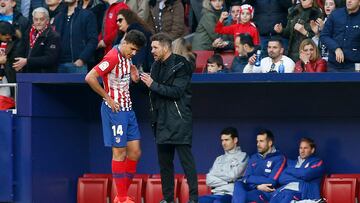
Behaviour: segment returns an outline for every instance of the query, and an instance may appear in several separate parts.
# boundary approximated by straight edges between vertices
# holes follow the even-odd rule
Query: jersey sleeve
[[[102,77],[112,71],[116,66],[118,62],[117,53],[118,52],[116,48],[113,48],[105,55],[101,62],[94,67],[94,68],[98,74]]]

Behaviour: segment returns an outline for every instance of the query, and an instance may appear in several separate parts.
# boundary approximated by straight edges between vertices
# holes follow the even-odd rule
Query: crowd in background
[[[360,17],[359,12],[360,0],[275,0],[265,1],[243,0],[102,0],[33,0],[0,0],[0,83],[15,83],[17,72],[42,73],[56,72],[65,73],[85,73],[100,61],[102,57],[132,29],[143,31],[149,43],[133,58],[133,63],[142,71],[149,72],[153,60],[149,40],[152,34],[164,32],[170,35],[173,40],[174,53],[180,54],[190,61],[195,71],[196,63],[196,51],[215,51],[215,55],[208,59],[204,72],[209,73],[234,73],[276,72],[280,73],[301,72],[350,72],[355,70],[355,64],[360,65]],[[224,64],[221,56],[224,52],[233,54],[233,60],[230,65]],[[5,96],[10,96],[14,94],[7,92]]]

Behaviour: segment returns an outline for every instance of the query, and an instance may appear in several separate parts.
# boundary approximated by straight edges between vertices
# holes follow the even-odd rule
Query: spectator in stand
[[[137,13],[138,16],[146,22],[148,22],[149,14],[150,11],[148,10],[150,9],[149,6],[148,0],[127,0],[125,1],[129,8],[136,13]]]
[[[345,7],[346,5],[346,0],[337,0],[335,1],[338,8]]]
[[[238,35],[242,33],[248,33],[252,38],[255,45],[259,45],[260,43],[259,34],[257,29],[254,23],[250,22],[253,17],[254,10],[253,9],[249,4],[245,4],[241,6],[240,13],[240,23],[233,24],[228,26],[224,26],[224,20],[229,17],[229,16],[228,12],[222,12],[220,18],[215,27],[215,32],[221,34],[230,34],[234,35],[234,38]]]
[[[117,19],[117,15],[121,9],[129,9],[129,7],[123,2],[122,2],[115,0],[105,0],[105,2],[109,4],[109,6],[106,11],[105,14],[102,26],[102,28],[100,34],[99,32],[97,49],[104,49],[103,55],[107,54],[106,53],[112,49],[115,38],[116,39],[118,32]]]
[[[285,73],[290,73],[294,72],[294,68],[295,64],[293,60],[288,57],[284,55],[284,50],[281,39],[279,38],[274,37],[269,40],[267,52],[268,52],[268,57],[261,59],[260,64],[258,67],[254,65],[256,60],[256,56],[255,54],[249,58],[248,64],[245,67],[243,72],[246,73],[279,73],[282,71],[278,68],[283,65],[284,70],[281,70]]]
[[[320,18],[319,18],[315,20],[311,20],[310,23],[311,28],[316,35],[312,38],[312,39],[319,48],[320,49],[321,57],[327,61],[329,53],[327,47],[320,41],[319,40],[321,30],[322,30],[327,19],[333,10],[335,10],[337,6],[334,0],[325,0],[324,10],[325,18],[324,20]]]
[[[288,203],[290,202],[309,199],[314,200],[321,198],[320,193],[320,186],[323,175],[325,170],[323,162],[321,159],[315,156],[316,144],[312,139],[308,138],[301,138],[299,146],[299,155],[297,160],[288,160],[287,165],[284,171],[280,174],[279,182],[282,186],[275,191],[271,199],[270,203]],[[323,202],[319,200],[315,202]]]
[[[146,42],[150,42],[150,38],[152,34],[148,25],[134,12],[128,9],[124,9],[120,10],[117,16],[117,20],[118,28],[121,33],[125,33],[124,36],[125,34],[132,30],[137,30],[143,33],[146,38]],[[133,63],[138,69],[142,71],[149,72],[150,70],[151,64],[152,64],[154,60],[151,53],[151,45],[152,44],[148,43],[140,49],[132,58]],[[115,41],[116,44],[120,44],[120,37],[119,37]]]
[[[15,58],[19,57],[23,57],[25,55],[25,51],[24,46],[22,43],[21,35],[20,31],[15,29],[13,25],[8,22],[4,21],[0,21],[0,41],[1,45],[0,60],[0,64],[1,68],[5,71],[1,74],[4,75],[9,83],[15,83],[16,81],[16,73],[17,71],[13,68],[13,64],[15,60]],[[14,90],[15,89],[11,88],[11,95],[14,96]]]
[[[271,197],[271,192],[275,191],[274,187],[275,188],[278,184],[278,179],[284,168],[286,163],[286,158],[275,147],[275,140],[274,136],[272,132],[268,130],[261,130],[257,135],[256,142],[257,140],[257,147],[258,153],[252,155],[249,160],[243,178],[235,183],[232,202],[236,203],[259,202],[268,202]]]
[[[171,39],[174,40],[178,38],[183,36],[186,32],[184,17],[184,8],[182,2],[179,0],[149,0],[150,10],[150,15],[148,21],[148,23],[152,29],[154,33],[164,32],[170,35]]]
[[[58,13],[63,11],[64,9],[65,11],[66,5],[61,1],[63,0],[45,0],[45,2],[48,7],[49,14],[50,20],[50,24],[53,25],[55,17]]]
[[[104,1],[102,0],[79,0],[79,7],[81,7],[83,9],[87,9],[94,13],[95,17],[96,15],[97,25],[97,32],[100,33],[101,31],[103,20],[106,9],[106,5]]]
[[[203,5],[202,16],[198,25],[192,42],[192,46],[193,50],[213,50],[213,46],[212,45],[215,40],[220,37],[220,35],[216,33],[215,34],[214,28],[219,18],[223,8],[223,0],[204,0]],[[228,44],[224,41],[223,42],[217,46],[222,47],[224,47]]]
[[[205,73],[213,74],[216,73],[226,73],[228,72],[223,62],[223,59],[221,55],[219,54],[214,54],[214,55],[210,57],[207,61],[207,64],[205,69]]]
[[[93,56],[96,48],[97,43],[96,20],[95,15],[90,11],[82,9],[77,7],[77,0],[65,0],[67,7],[55,17],[54,25],[56,30],[60,34],[61,46],[61,50],[59,60],[58,72],[63,73],[87,73],[87,64],[94,62]]]
[[[328,67],[328,71],[333,72],[349,72],[354,71],[355,63],[360,63],[360,0],[346,0],[346,7],[337,9],[333,11],[327,20],[323,29],[320,34],[320,40],[329,50]]]
[[[302,0],[301,3],[289,9],[288,20],[286,27],[284,29],[281,23],[274,25],[274,29],[277,33],[281,33],[284,37],[289,37],[288,56],[296,62],[299,58],[299,46],[302,40],[306,38],[311,38],[316,34],[312,30],[310,26],[310,21],[318,19],[322,16],[321,10],[317,6],[315,0]]]
[[[195,54],[191,51],[191,45],[187,43],[185,39],[181,37],[177,39],[172,42],[172,50],[174,54],[177,54],[182,56],[185,57],[190,64],[193,71],[195,70],[196,66],[196,58]]]
[[[259,46],[255,46],[253,43],[252,37],[248,34],[244,33],[239,35],[235,38],[235,43],[236,51],[238,54],[238,56],[235,56],[231,67],[231,72],[243,73],[243,68],[247,65],[249,57],[253,56],[260,47]]]
[[[42,7],[37,7],[32,13],[33,20],[33,24],[29,32],[25,37],[24,41],[26,46],[26,58],[22,57],[15,57],[16,62],[13,64],[13,68],[17,71],[25,69],[24,72],[38,73],[42,73],[57,72],[57,65],[60,49],[60,37],[51,27],[49,23],[49,14],[47,10]]]
[[[267,46],[269,39],[273,36],[278,34],[273,29],[276,24],[280,23],[284,26],[286,26],[286,18],[288,13],[288,9],[292,6],[292,0],[273,0],[261,1],[247,0],[244,2],[253,6],[254,10],[254,16],[253,20],[257,26],[260,35],[260,39],[263,56],[267,56]],[[287,38],[283,38],[284,47],[287,47],[288,40]]]
[[[238,146],[238,132],[236,128],[232,127],[227,127],[222,130],[221,134],[221,143],[225,152],[226,153],[218,157],[217,157],[212,167],[209,172],[206,176],[206,183],[211,189],[212,195],[208,195],[199,197],[199,203],[231,203],[232,196],[234,188],[234,182],[242,176],[246,167],[249,158],[247,154],[241,150],[240,146]]]
[[[202,14],[202,8],[203,0],[190,0],[190,11],[189,22],[190,30],[191,32],[195,32],[197,26],[201,18]]]
[[[16,7],[16,3],[15,0],[0,0],[0,21],[5,21],[10,23],[14,26],[15,30],[20,30],[21,34],[21,38],[24,36],[28,28],[28,23],[29,25],[27,18],[26,18],[19,12],[13,9]]]
[[[319,51],[315,43],[310,39],[304,39],[301,43],[299,48],[300,56],[300,60],[296,62],[294,72],[326,72],[327,70],[327,64],[325,60],[320,57]]]

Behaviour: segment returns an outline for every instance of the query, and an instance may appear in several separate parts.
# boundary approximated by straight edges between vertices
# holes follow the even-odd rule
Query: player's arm
[[[119,104],[114,101],[106,92],[101,86],[98,80],[99,76],[100,76],[96,70],[94,69],[93,69],[86,75],[85,80],[93,90],[103,98],[110,106],[113,112],[115,111],[119,111],[120,106],[119,105]]]

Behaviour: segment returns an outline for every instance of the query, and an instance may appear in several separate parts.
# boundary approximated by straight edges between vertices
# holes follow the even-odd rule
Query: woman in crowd
[[[323,28],[326,21],[331,12],[336,9],[337,5],[335,1],[336,0],[325,0],[324,7],[324,12],[325,16],[324,20],[320,18],[310,21],[310,25],[312,30],[316,35],[312,38],[315,43],[316,44],[317,44],[320,50],[320,53],[321,57],[327,61],[328,57],[328,50],[326,46],[320,41],[319,40],[320,33]]]
[[[316,2],[313,0],[302,0],[300,4],[298,4],[291,8],[289,10],[287,26],[283,29],[282,24],[275,24],[274,29],[277,33],[281,33],[284,36],[289,38],[288,56],[296,62],[299,58],[299,46],[302,41],[307,38],[311,38],[316,34],[312,30],[310,26],[310,21],[315,19],[321,18],[322,14],[321,11],[317,6]]]
[[[319,51],[315,43],[310,39],[306,39],[301,42],[299,49],[300,57],[300,59],[296,62],[295,67],[295,71],[293,72],[326,72],[327,70],[327,62],[323,59],[320,56]]]
[[[148,72],[154,59],[153,58],[151,52],[151,45],[150,38],[152,34],[151,33],[150,29],[146,23],[134,12],[128,9],[123,9],[121,10],[120,10],[117,16],[117,22],[119,29],[120,33],[126,33],[122,36],[125,36],[127,32],[134,29],[139,31],[143,33],[146,37],[147,43],[132,59],[134,65],[135,65],[141,70]],[[115,40],[115,44],[116,44],[120,43],[121,39],[121,37],[117,37],[119,38]]]
[[[213,50],[213,48],[212,44],[215,40],[221,36],[214,31],[215,26],[220,17],[223,7],[224,1],[222,0],[204,0],[203,5],[202,16],[198,25],[195,33],[194,34],[192,45],[193,50]],[[220,46],[226,47],[227,43],[226,41],[221,41],[221,44],[217,45],[221,48]]]
[[[182,56],[186,58],[189,62],[191,66],[193,71],[195,70],[196,63],[196,59],[195,55],[191,50],[191,45],[187,44],[187,43],[184,38],[181,37],[172,42],[172,50],[174,54],[177,54]]]

